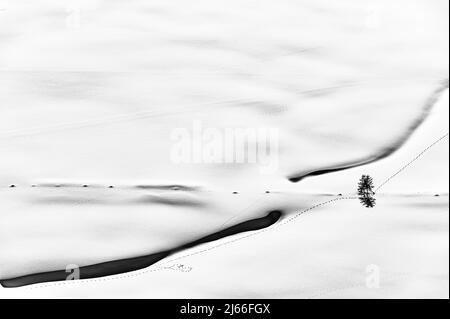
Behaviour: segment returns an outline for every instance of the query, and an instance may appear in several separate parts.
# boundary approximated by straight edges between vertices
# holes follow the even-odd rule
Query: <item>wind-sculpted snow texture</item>
[[[287,216],[329,198],[327,184],[319,181],[333,173],[385,160],[412,140],[416,131],[426,124],[435,104],[448,87],[448,1],[374,1],[254,1],[250,0],[228,1],[85,1],[72,6],[58,1],[31,2],[18,0],[0,4],[0,101],[0,278],[6,286],[17,286],[50,280],[62,280],[67,264],[94,269],[89,278],[114,274],[146,267],[174,252],[210,241],[268,227]],[[223,133],[229,128],[277,129],[277,144],[270,170],[260,170],[269,163],[178,162],[173,160],[173,132],[181,128],[190,132],[197,124]],[[95,265],[143,257],[158,256],[154,259],[100,271]],[[316,179],[322,191],[302,196],[298,188],[310,179]],[[354,179],[351,187],[338,192],[348,194],[354,191],[357,183]],[[41,277],[42,273],[59,274],[55,277]],[[34,278],[27,281],[13,278]]]

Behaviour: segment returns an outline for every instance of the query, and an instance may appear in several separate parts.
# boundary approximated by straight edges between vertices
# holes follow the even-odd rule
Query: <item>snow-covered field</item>
[[[274,225],[257,232],[246,232],[180,251],[140,271],[88,280],[67,281],[0,290],[0,297],[129,297],[172,298],[179,297],[350,298],[447,297],[449,292],[448,129],[448,1],[223,1],[101,1],[75,2],[47,1],[0,1],[0,279],[56,270],[145,255],[171,249],[245,221],[265,216],[269,211],[280,210],[284,216]],[[174,129],[190,129],[197,123],[222,131],[231,128],[276,128],[279,133],[275,170],[262,174],[261,164],[176,163],[171,156]],[[378,189],[376,208],[368,209],[352,198],[360,175],[371,174]],[[288,181],[315,171],[350,168],[297,181]]]

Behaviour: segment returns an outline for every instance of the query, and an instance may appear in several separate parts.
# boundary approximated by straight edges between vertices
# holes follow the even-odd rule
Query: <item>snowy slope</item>
[[[65,268],[69,263],[83,266],[122,258],[135,257],[177,247],[240,222],[266,215],[271,210],[283,210],[283,221],[318,203],[333,199],[335,194],[351,195],[361,174],[370,173],[378,186],[448,131],[448,91],[437,106],[435,102],[448,84],[448,3],[420,1],[346,1],[337,5],[326,1],[214,1],[187,3],[180,1],[134,1],[123,4],[101,1],[72,3],[15,1],[0,4],[0,156],[0,279]],[[448,136],[381,188],[376,209],[367,212],[354,200],[341,200],[314,210],[314,214],[261,236],[187,259],[194,270],[187,273],[164,270],[119,280],[70,283],[30,291],[25,288],[0,290],[0,296],[83,296],[194,297],[263,296],[267,297],[360,296],[393,297],[448,296]],[[177,128],[191,129],[196,122],[222,131],[228,128],[277,128],[280,134],[275,171],[262,175],[260,164],[175,163],[171,157],[174,144],[171,136]],[[388,290],[366,290],[364,284],[365,268],[374,263],[389,272]],[[294,184],[287,179],[315,171],[366,164],[385,155],[389,156],[365,166],[304,179]],[[417,282],[396,280],[396,273],[419,277]],[[202,277],[218,284],[199,284]]]

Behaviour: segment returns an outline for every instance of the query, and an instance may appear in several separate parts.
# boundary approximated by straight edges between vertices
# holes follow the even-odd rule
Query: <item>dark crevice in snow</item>
[[[282,216],[282,211],[275,210],[270,212],[265,216],[260,218],[249,220],[235,225],[173,249],[143,256],[116,260],[85,266],[79,268],[79,279],[87,279],[114,275],[138,270],[149,266],[173,254],[195,246],[244,232],[259,230],[270,226],[277,222]],[[63,281],[67,279],[70,274],[64,270],[54,271],[32,274],[9,279],[0,280],[0,284],[4,287],[17,287],[46,282]]]
[[[374,154],[365,158],[345,163],[336,164],[336,165],[308,172],[297,173],[287,177],[290,182],[298,182],[308,177],[316,176],[331,173],[356,167],[369,164],[383,159],[391,155],[403,146],[418,128],[425,122],[433,107],[439,99],[444,91],[448,89],[449,85],[449,81],[445,80],[431,95],[424,104],[421,114],[405,129],[405,133],[393,141],[390,145],[383,148]]]

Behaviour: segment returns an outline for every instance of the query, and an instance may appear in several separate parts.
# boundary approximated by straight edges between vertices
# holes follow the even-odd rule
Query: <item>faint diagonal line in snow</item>
[[[170,260],[160,264],[156,263],[142,270],[134,271],[125,275],[115,275],[111,276],[88,279],[69,281],[64,281],[56,283],[32,285],[28,287],[23,288],[29,290],[56,286],[60,286],[68,284],[80,284],[101,282],[104,281],[122,279],[136,277],[141,275],[166,269],[164,266],[179,260],[192,256],[208,252],[215,249],[234,243],[241,240],[250,238],[257,235],[277,228],[292,222],[300,216],[319,207],[341,200],[356,199],[356,197],[338,197],[327,201],[319,203],[303,210],[283,222],[277,223],[267,228],[262,229],[258,231],[252,232],[244,236],[233,239],[202,250],[181,256]]]
[[[275,224],[267,228],[252,232],[248,234],[216,245],[205,249],[174,258],[166,262],[162,262],[165,259],[161,259],[161,264],[156,263],[142,270],[129,273],[125,275],[116,275],[112,277],[107,277],[88,279],[77,281],[67,281],[50,284],[43,284],[24,288],[27,289],[32,289],[76,283],[93,283],[103,281],[135,277],[149,273],[166,269],[164,266],[189,257],[205,253],[213,250],[236,242],[242,240],[247,239],[252,237],[278,228],[294,221],[299,217],[317,208],[342,200],[357,199],[357,197],[351,196],[346,197],[336,197],[327,201],[322,202],[305,209],[301,211],[284,221]],[[378,190],[391,180],[397,176],[403,171],[420,158],[434,146],[449,136],[448,132],[428,146],[401,168],[382,183],[376,190]],[[247,207],[251,207],[254,203]]]
[[[225,100],[187,105],[171,110],[173,111],[159,112],[154,110],[150,110],[137,112],[112,115],[88,120],[51,125],[39,127],[26,128],[0,132],[0,140],[2,139],[20,137],[52,132],[71,129],[76,129],[114,123],[139,120],[143,119],[156,117],[171,116],[183,113],[187,113],[191,112],[197,108],[204,106],[231,103],[236,103],[244,99],[235,99],[231,100]]]
[[[237,213],[235,214],[223,223],[220,228],[222,228],[237,217],[243,212],[249,209],[255,205],[260,202],[264,195],[262,195],[257,198],[259,199],[257,199],[250,204],[246,206],[246,207],[242,209]]]
[[[377,192],[380,189],[390,181],[397,176],[406,169],[412,164],[420,158],[428,151],[434,146],[449,136],[448,132],[442,136],[428,146],[417,155],[410,161],[402,167],[396,172],[385,180],[375,191]]]
[[[262,229],[258,231],[252,232],[244,236],[233,239],[223,243],[221,243],[212,247],[207,248],[203,250],[195,252],[175,258],[161,264],[161,266],[192,256],[204,253],[220,247],[228,245],[235,242],[255,236],[278,228],[292,222],[300,216],[308,212],[336,201],[352,199],[358,199],[355,197],[339,197],[323,202],[319,203],[301,211],[296,214],[283,222],[277,223],[269,227]],[[159,263],[155,263],[156,266]]]

